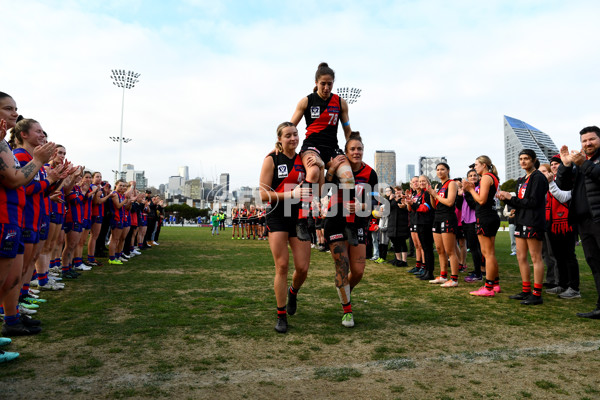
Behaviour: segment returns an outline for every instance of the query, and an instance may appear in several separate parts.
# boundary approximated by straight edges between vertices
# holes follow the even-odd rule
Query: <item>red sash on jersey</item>
[[[531,176],[531,175],[525,180],[524,184],[523,182],[518,189],[518,190],[517,194],[519,199],[523,199],[528,183]]]
[[[446,196],[448,189],[449,185],[451,181],[449,178],[442,186],[439,190],[438,193],[438,195],[442,198],[446,198]],[[436,199],[435,202],[436,208],[439,203],[439,200]]]

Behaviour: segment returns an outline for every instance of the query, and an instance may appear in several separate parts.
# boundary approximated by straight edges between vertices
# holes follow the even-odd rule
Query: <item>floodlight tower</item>
[[[337,91],[338,95],[344,99],[348,104],[352,104],[358,101],[359,96],[360,98],[361,92],[362,90],[358,88],[342,87],[343,88],[338,88]]]
[[[137,78],[141,75],[132,71],[127,71],[119,69],[113,69],[110,77],[113,81],[114,85],[122,89],[122,103],[121,118],[120,135],[117,139],[116,137],[110,137],[114,142],[118,139],[119,145],[118,166],[115,172],[115,181],[120,178],[122,166],[121,162],[122,160],[122,146],[123,142],[127,143],[132,139],[123,138],[123,128],[124,106],[124,101],[125,89],[131,89],[135,87],[135,84],[139,82]]]

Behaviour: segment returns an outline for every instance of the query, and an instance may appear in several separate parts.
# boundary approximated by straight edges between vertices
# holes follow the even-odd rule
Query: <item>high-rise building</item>
[[[396,158],[395,151],[383,150],[376,150],[374,159],[375,167],[374,169],[377,173],[379,184],[381,186],[385,186],[389,185],[393,186],[396,185]]]
[[[413,164],[408,164],[406,167],[406,177],[405,182],[410,182],[410,181],[415,175],[415,165]]]
[[[218,196],[219,196],[221,200],[228,200],[229,198],[229,183],[230,177],[229,173],[221,173],[220,178],[219,187],[219,191]]]
[[[202,182],[200,178],[196,178],[185,182],[184,187],[183,193],[185,197],[189,199],[198,200],[202,199]]]
[[[524,149],[530,149],[535,152],[540,163],[548,163],[552,156],[558,154],[558,149],[550,137],[545,133],[530,125],[523,121],[506,116],[504,116],[504,129],[505,161],[506,171],[505,176],[505,180],[516,179],[525,174],[520,167],[519,162],[519,152]]]
[[[139,191],[144,191],[148,186],[148,182],[144,171],[135,170],[133,164],[123,164],[122,176],[124,175],[123,179],[127,181],[127,182],[134,181],[136,182],[136,189]]]
[[[248,204],[246,205],[253,203],[254,198],[253,197],[253,188],[247,186],[243,186],[239,188],[238,195],[239,196],[237,200],[239,204]]]
[[[178,175],[184,178],[183,181],[185,182],[189,180],[189,170],[188,166],[182,166],[178,168]]]
[[[181,176],[177,175],[178,176],[173,176],[169,177],[169,181],[168,185],[167,190],[168,197],[170,197],[182,194],[183,188],[185,182]]]
[[[447,160],[445,156],[439,157],[425,157],[423,156],[419,158],[419,175],[423,175],[427,176],[430,180],[434,181],[438,181],[436,170],[436,166],[441,162],[447,163]]]

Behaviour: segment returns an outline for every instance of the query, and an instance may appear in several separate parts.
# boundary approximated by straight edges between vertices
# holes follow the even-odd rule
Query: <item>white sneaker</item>
[[[458,282],[453,280],[448,280],[448,281],[442,284],[441,287],[446,288],[458,287]]]
[[[20,314],[31,315],[36,314],[37,312],[36,310],[26,309],[28,308],[22,307],[19,303],[19,310]]]
[[[153,240],[152,244],[157,246],[160,244],[158,242],[154,241]]]
[[[61,268],[56,266],[49,269],[49,271],[53,273],[60,274],[61,272]]]
[[[122,262],[128,262],[129,260],[129,259],[123,256],[122,256],[118,259]]]
[[[121,256],[122,257],[129,259],[131,256],[128,255],[124,253],[122,253]]]
[[[83,264],[80,265],[74,268],[77,270],[82,271],[88,271],[92,270],[92,267],[87,266]]]
[[[40,297],[36,294],[32,293],[32,292],[31,288],[28,293],[28,296],[35,299],[37,299]]]
[[[30,281],[30,286],[33,287],[38,287],[39,285],[39,283],[37,279],[35,280]]]
[[[52,282],[53,285],[61,288],[61,289],[65,287],[65,284],[61,282],[57,282],[56,280],[49,279],[49,282]]]
[[[343,316],[342,321],[342,325],[345,327],[350,328],[354,327],[354,322],[352,313],[345,313]]]
[[[135,255],[138,256],[142,254],[138,249],[137,249],[135,249],[130,253]]]
[[[40,291],[39,290],[30,288],[29,290],[29,294],[32,295],[36,295],[40,293]]]
[[[446,278],[444,278],[440,276],[439,276],[433,280],[430,280],[429,283],[434,284],[442,284],[447,282],[449,280]]]
[[[39,290],[49,291],[53,291],[62,290],[64,287],[64,285],[60,284],[57,283],[52,281],[48,281],[48,282],[46,285],[38,287],[41,289]]]

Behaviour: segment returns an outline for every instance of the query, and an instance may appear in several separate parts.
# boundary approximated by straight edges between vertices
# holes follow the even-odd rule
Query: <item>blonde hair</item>
[[[277,138],[280,139],[283,133],[283,129],[287,127],[294,127],[296,126],[292,123],[287,121],[279,124],[276,131],[277,133]],[[280,141],[278,140],[275,144],[275,148],[276,148],[278,152],[283,152],[283,147]]]
[[[490,172],[497,177],[498,177],[498,172],[496,168],[489,157],[485,155],[482,155],[478,157],[477,156],[476,160],[483,164],[485,164]]]
[[[11,131],[11,135],[8,142],[10,146],[14,149],[18,146],[23,144],[22,133],[27,132],[32,128],[33,124],[39,123],[37,120],[31,119],[21,119]]]

